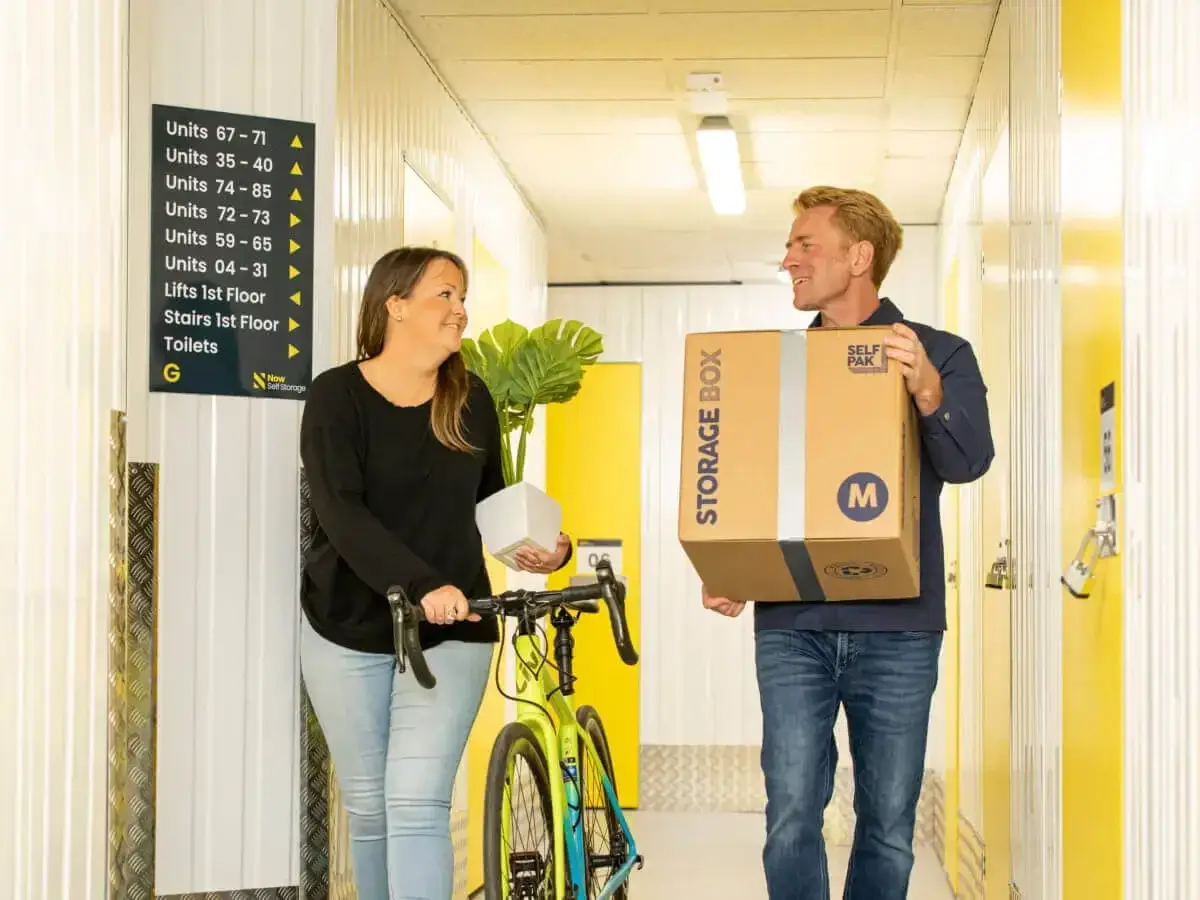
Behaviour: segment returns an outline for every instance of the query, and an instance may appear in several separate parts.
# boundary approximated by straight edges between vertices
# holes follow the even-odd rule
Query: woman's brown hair
[[[468,275],[466,265],[459,256],[449,251],[430,247],[402,247],[385,253],[374,265],[366,283],[360,309],[357,342],[358,360],[372,359],[383,351],[388,319],[387,302],[393,295],[408,299],[432,261],[445,260],[456,266],[462,275],[465,295]],[[476,452],[476,448],[467,441],[463,429],[463,413],[470,390],[469,374],[461,354],[455,351],[439,367],[431,414],[432,431],[436,439],[449,449],[465,452]]]

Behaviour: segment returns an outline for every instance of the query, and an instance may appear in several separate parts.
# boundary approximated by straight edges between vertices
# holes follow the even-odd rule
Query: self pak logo
[[[852,344],[847,346],[847,369],[853,373],[860,374],[878,374],[887,372],[887,357],[882,343],[875,343],[871,344]]]
[[[877,518],[887,509],[889,494],[887,486],[883,479],[872,473],[860,472],[847,477],[839,487],[837,497],[838,505],[843,515],[855,522],[865,523]]]

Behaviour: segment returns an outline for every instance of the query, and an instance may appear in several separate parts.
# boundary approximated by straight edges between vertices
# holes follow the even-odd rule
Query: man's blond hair
[[[881,286],[902,246],[902,228],[886,205],[877,197],[865,191],[824,186],[817,186],[801,192],[793,202],[793,210],[798,215],[814,208],[827,206],[833,208],[832,220],[848,237],[852,243],[868,241],[874,249],[872,279],[876,289]]]

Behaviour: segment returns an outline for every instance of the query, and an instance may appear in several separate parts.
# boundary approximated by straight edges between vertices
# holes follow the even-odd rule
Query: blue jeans
[[[845,707],[854,775],[856,825],[845,885],[844,900],[905,900],[912,867],[916,808],[922,784],[931,700],[937,682],[941,632],[817,632],[765,629],[756,635],[756,664],[763,719],[762,763],[767,795],[767,834],[763,857],[769,900],[829,900],[829,874],[822,831],[824,812],[832,797],[837,760],[834,726],[839,706]]]
[[[454,860],[450,832],[450,811],[454,781],[469,733],[486,689],[493,645],[447,641],[427,651],[427,659],[438,684],[431,691],[418,686],[410,671],[397,675],[394,656],[350,651],[319,637],[302,613],[300,656],[305,684],[326,740],[349,820],[350,850],[358,900],[452,900]]]

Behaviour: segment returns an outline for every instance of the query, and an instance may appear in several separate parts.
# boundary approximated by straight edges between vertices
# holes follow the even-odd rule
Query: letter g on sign
[[[853,521],[863,523],[871,521],[879,517],[887,507],[889,499],[888,489],[882,478],[870,472],[857,472],[844,479],[838,490],[837,499],[839,508],[844,515]]]

